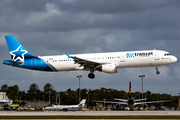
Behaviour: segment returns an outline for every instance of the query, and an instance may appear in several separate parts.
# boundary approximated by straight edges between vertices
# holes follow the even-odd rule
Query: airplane
[[[87,99],[83,99],[78,105],[53,105],[49,107],[46,107],[45,110],[64,110],[64,111],[77,109],[81,108],[85,108],[84,107],[86,100]]]
[[[140,101],[147,100],[147,98],[139,99],[134,99],[131,95],[131,82],[129,82],[129,95],[128,99],[120,99],[114,98],[114,100],[117,100],[122,102],[110,101],[99,101],[93,100],[93,102],[101,102],[105,104],[105,103],[109,103],[114,104],[115,103],[117,108],[121,107],[119,106],[121,105],[125,105],[129,107],[130,107],[131,111],[134,107],[134,106],[139,105],[143,105],[144,109],[145,108],[149,107],[146,105],[149,103],[153,103],[166,102],[170,102],[170,100],[158,101],[154,101],[142,102],[138,102]]]
[[[169,52],[154,49],[154,50],[137,51],[115,52],[100,53],[80,54],[63,55],[47,56],[34,56],[29,53],[12,35],[6,35],[5,37],[9,50],[11,58],[10,60],[4,60],[3,64],[12,66],[17,67],[34,70],[43,71],[57,72],[60,71],[74,71],[78,70],[83,71],[89,71],[91,72],[87,75],[90,79],[94,79],[95,77],[94,73],[95,71],[99,71],[110,74],[117,73],[117,69],[120,68],[129,68],[146,67],[150,67],[155,66],[156,68],[156,74],[160,74],[159,70],[158,69],[159,66],[168,65],[176,62],[177,58],[169,53]]]

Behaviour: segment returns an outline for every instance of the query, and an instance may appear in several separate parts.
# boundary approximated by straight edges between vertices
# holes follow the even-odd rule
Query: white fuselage
[[[136,51],[118,52],[103,53],[77,54],[73,54],[69,56],[75,56],[79,58],[83,59],[100,63],[106,63],[115,64],[116,68],[121,68],[140,67],[159,66],[171,64],[177,61],[177,59],[176,57],[169,54],[168,52],[159,50],[149,50],[145,51]],[[58,55],[56,56],[40,56],[39,58],[43,60],[45,60],[43,61],[50,64],[58,71],[64,71],[83,70],[88,70],[90,69],[86,69],[82,66],[78,64],[75,64],[74,59],[72,58],[68,58],[68,56],[66,55]]]
[[[82,106],[76,105],[68,105],[70,106],[64,105],[54,105],[52,106],[44,108],[47,110],[67,110],[65,109],[69,110],[74,109],[82,108]]]
[[[54,105],[50,107],[46,107],[45,110],[73,110],[81,108],[83,108],[85,104],[86,100],[87,99],[82,99],[82,101],[77,105]]]

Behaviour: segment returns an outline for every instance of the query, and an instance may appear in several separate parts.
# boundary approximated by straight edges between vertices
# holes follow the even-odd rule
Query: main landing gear
[[[89,72],[88,76],[90,79],[94,79],[95,77],[94,73],[92,72],[94,72],[94,68],[90,68],[90,74]]]
[[[88,76],[89,78],[94,79],[95,77],[96,76],[92,73],[89,73]]]
[[[158,69],[158,66],[156,66],[156,74],[159,75],[160,73]]]

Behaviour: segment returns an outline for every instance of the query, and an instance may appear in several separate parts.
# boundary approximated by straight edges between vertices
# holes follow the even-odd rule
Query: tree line
[[[29,90],[25,91],[20,91],[18,85],[10,86],[9,86],[6,84],[2,85],[0,91],[2,92],[6,92],[7,95],[9,99],[13,100],[14,103],[17,100],[28,100],[45,101],[49,101],[49,97],[50,99],[51,104],[56,104],[56,101],[59,101],[59,97],[57,97],[60,93],[60,100],[62,105],[69,105],[78,104],[79,102],[79,89],[75,90],[71,90],[71,88],[70,88],[65,91],[58,91],[54,90],[53,84],[47,83],[44,86],[44,90],[40,90],[37,84],[35,83],[34,83],[29,86]],[[118,90],[109,88],[109,89],[101,87],[100,89],[90,90],[92,89],[81,89],[81,99],[86,99],[88,104],[88,105],[93,106],[96,104],[91,100],[101,100],[105,99],[108,101],[114,101],[114,98],[127,99],[128,97],[128,92],[126,92],[123,90]],[[152,101],[167,100],[171,100],[171,102],[161,103],[155,104],[155,106],[159,106],[163,104],[165,106],[171,107],[175,107],[178,106],[179,98],[179,96],[171,96],[170,94],[166,94],[152,93],[150,91],[146,91],[148,92],[143,93],[143,96],[147,98],[147,101]],[[137,91],[136,92],[132,92],[131,95],[134,99],[141,99],[142,96],[142,93]]]

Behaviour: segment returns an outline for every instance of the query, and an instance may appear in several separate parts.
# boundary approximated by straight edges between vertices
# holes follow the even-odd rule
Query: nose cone
[[[174,55],[171,60],[174,64],[177,60],[177,59]]]

